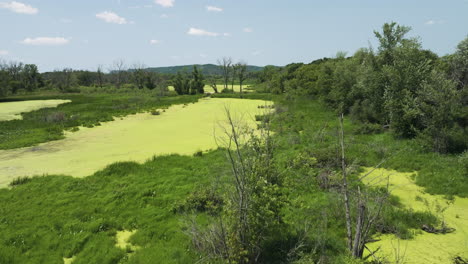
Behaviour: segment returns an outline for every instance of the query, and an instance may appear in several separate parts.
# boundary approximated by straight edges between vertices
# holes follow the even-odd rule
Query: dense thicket
[[[391,23],[383,25],[382,32],[374,32],[380,44],[376,51],[371,48],[360,49],[350,58],[339,52],[336,58],[319,60],[308,64],[289,64],[281,70],[265,68],[262,81],[265,89],[275,93],[286,93],[290,95],[310,95],[321,99],[338,112],[348,113],[357,120],[391,129],[396,136],[407,138],[419,138],[422,142],[435,151],[443,153],[452,152],[461,152],[468,147],[468,133],[467,129],[468,117],[467,106],[468,38],[462,41],[454,54],[440,58],[431,51],[423,49],[418,39],[405,37],[411,28]]]

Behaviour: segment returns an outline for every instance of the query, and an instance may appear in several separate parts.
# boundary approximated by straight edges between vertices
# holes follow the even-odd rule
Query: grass
[[[157,259],[160,263],[188,263],[197,258],[197,253],[191,250],[189,240],[181,231],[182,226],[180,215],[173,213],[173,205],[182,203],[196,186],[209,186],[216,175],[222,176],[229,172],[223,151],[214,151],[199,157],[193,157],[174,155],[155,158],[141,165],[133,162],[116,163],[88,177],[80,179],[63,176],[34,177],[27,184],[19,185],[11,189],[0,189],[0,199],[2,203],[0,210],[0,229],[3,230],[0,239],[0,263],[63,263],[63,257],[76,256],[75,263],[152,263]],[[125,250],[114,246],[117,242],[115,237],[118,230],[138,230],[130,239],[131,244],[140,247],[137,254],[125,261]]]

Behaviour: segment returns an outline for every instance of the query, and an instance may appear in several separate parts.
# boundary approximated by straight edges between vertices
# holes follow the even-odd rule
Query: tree
[[[64,92],[68,91],[75,85],[76,81],[75,82],[75,77],[71,68],[64,68],[63,70],[57,71],[59,70],[54,71],[54,73],[52,76],[52,82],[60,91]]]
[[[265,248],[271,240],[284,226],[282,219],[283,209],[286,202],[286,197],[283,190],[284,180],[282,175],[279,171],[275,159],[275,143],[272,138],[268,127],[255,133],[244,126],[238,120],[234,120],[228,108],[226,111],[228,123],[225,129],[225,135],[219,139],[226,151],[227,156],[231,166],[231,172],[230,191],[226,193],[226,204],[223,208],[223,212],[218,215],[218,221],[211,224],[207,231],[200,231],[198,227],[192,227],[190,231],[195,245],[198,249],[203,250],[210,257],[223,263],[259,263]]]
[[[192,71],[191,90],[191,94],[199,93],[200,94],[204,94],[204,88],[205,84],[204,82],[204,78],[203,74],[199,71],[196,65],[194,65],[193,72]]]
[[[236,78],[237,79],[239,68],[238,64],[236,63],[237,64],[232,64],[231,71],[231,90],[234,91],[234,86]]]
[[[463,152],[468,146],[468,138],[467,131],[457,124],[457,119],[460,115],[460,111],[464,111],[461,100],[461,91],[457,89],[457,85],[454,81],[446,79],[443,73],[433,71],[429,79],[424,82],[421,90],[418,91],[418,100],[422,114],[421,117],[424,128],[422,132],[427,137],[427,141],[434,151],[441,153],[454,152]]]
[[[244,62],[240,62],[236,64],[237,71],[240,88],[240,93],[242,98],[243,89],[242,91],[243,82],[247,79],[247,64]]]
[[[39,74],[37,66],[33,64],[25,64],[22,72],[23,78],[24,88],[29,92],[33,91],[37,89],[39,85],[40,74]]]
[[[178,95],[182,95],[189,94],[190,90],[190,79],[185,75],[187,74],[183,74],[180,72],[178,72],[174,78],[173,81],[173,85],[174,89]]]
[[[403,43],[405,39],[404,38],[407,33],[412,29],[406,26],[401,26],[394,22],[389,23],[385,23],[382,28],[382,33],[375,31],[374,33],[380,44],[379,48],[379,52],[382,52],[384,64],[389,65],[393,63],[393,53],[396,47],[397,47]]]
[[[216,81],[216,77],[214,76],[210,76],[208,79],[209,84],[212,89],[213,89],[214,93],[218,93],[218,91]]]
[[[468,86],[468,36],[458,44],[456,52],[453,55],[451,63],[451,73],[452,77],[457,83],[459,88],[461,89],[466,86]]]
[[[81,71],[76,73],[77,75],[77,81],[80,86],[88,86],[88,87],[94,84],[96,75],[96,73],[88,71]]]
[[[232,70],[232,66],[231,68],[232,62],[232,58],[228,57],[223,57],[223,58],[218,60],[218,65],[221,69],[222,71],[222,75],[224,83],[224,85],[223,89],[228,89],[228,85],[230,74]]]
[[[156,88],[157,87],[156,78],[156,74],[150,73],[152,72],[147,72],[146,75],[145,82],[145,86],[147,89],[152,90]]]
[[[123,59],[118,59],[113,62],[113,65],[111,69],[111,72],[114,76],[115,74],[115,84],[117,88],[120,88],[124,81],[126,69],[125,62]]]
[[[147,81],[147,74],[145,70],[146,66],[145,65],[140,63],[135,63],[132,70],[132,79],[135,85],[138,89],[143,89],[145,86],[145,81]]]
[[[102,70],[102,65],[98,65],[97,70],[97,84],[101,89],[103,88],[104,80],[104,74]]]
[[[388,184],[385,191],[378,191],[373,195],[365,195],[359,186],[357,187],[357,191],[355,199],[351,199],[350,194],[350,190],[348,180],[348,173],[352,168],[348,167],[346,163],[345,150],[345,145],[344,128],[343,121],[344,117],[342,113],[339,120],[340,126],[340,136],[341,157],[342,189],[345,212],[347,243],[348,248],[354,258],[362,258],[365,247],[370,237],[370,232],[380,216],[381,211],[389,195],[388,190]],[[354,221],[351,214],[351,209],[352,207],[356,208],[356,218]],[[361,180],[373,172],[372,170],[358,179]],[[382,161],[376,168],[384,162]],[[352,206],[351,202],[354,202],[354,206]],[[355,227],[353,231],[353,223]]]

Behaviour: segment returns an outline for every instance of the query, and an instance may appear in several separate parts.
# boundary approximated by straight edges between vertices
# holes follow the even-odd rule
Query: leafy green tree
[[[424,127],[423,134],[423,138],[427,138],[427,141],[434,151],[442,153],[453,152],[461,152],[468,147],[468,131],[457,124],[457,118],[462,110],[461,98],[460,95],[461,91],[457,89],[456,83],[445,78],[445,75],[439,72],[433,71],[428,79],[422,84],[422,89],[418,91],[418,99],[422,113],[421,117]]]
[[[180,72],[178,72],[175,77],[174,76],[173,83],[174,89],[178,95],[182,95],[189,94],[190,88],[190,79],[185,75],[187,74],[183,74]]]
[[[457,51],[453,54],[451,64],[451,73],[452,77],[457,83],[459,88],[468,86],[468,36],[457,45]]]
[[[385,23],[382,28],[382,32],[374,31],[374,33],[380,44],[379,51],[382,55],[383,60],[383,64],[388,65],[392,64],[394,59],[394,52],[397,47],[403,44],[405,40],[405,36],[411,29],[410,27],[398,25],[395,21],[390,23]]]
[[[198,69],[196,65],[194,65],[192,73],[191,88],[191,94],[200,93],[198,94],[203,94],[204,92],[204,85],[205,87],[204,77],[202,73]]]
[[[88,86],[88,87],[94,84],[95,83],[96,75],[94,72],[86,71],[79,71],[81,72],[77,72],[77,81],[78,85],[83,86]]]

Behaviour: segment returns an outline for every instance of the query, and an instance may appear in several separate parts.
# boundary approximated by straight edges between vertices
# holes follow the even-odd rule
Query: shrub
[[[66,121],[66,117],[65,113],[61,112],[51,112],[53,113],[48,113],[48,114],[44,116],[44,121],[48,123],[57,123]]]

